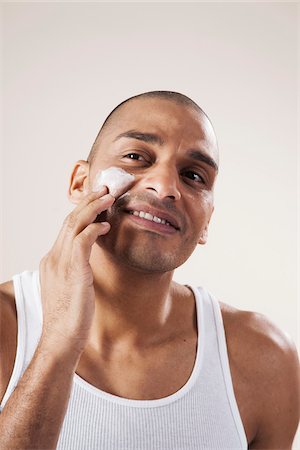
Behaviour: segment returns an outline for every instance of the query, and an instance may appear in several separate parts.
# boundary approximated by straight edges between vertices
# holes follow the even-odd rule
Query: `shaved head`
[[[169,91],[150,91],[133,96],[125,100],[115,107],[107,117],[104,122],[94,142],[87,159],[90,165],[92,164],[94,159],[97,152],[98,146],[100,139],[106,130],[110,128],[117,120],[120,116],[123,109],[126,105],[131,102],[135,102],[144,99],[157,99],[166,100],[184,106],[191,108],[201,116],[206,118],[210,124],[212,128],[213,128],[210,120],[206,113],[191,99],[185,95],[177,92]]]

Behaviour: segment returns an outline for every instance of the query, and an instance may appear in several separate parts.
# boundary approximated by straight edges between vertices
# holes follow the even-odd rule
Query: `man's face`
[[[104,131],[99,140],[97,155],[90,169],[89,182],[91,187],[98,171],[113,166],[119,167],[135,175],[135,182],[128,193],[118,199],[110,210],[102,218],[111,222],[111,231],[97,240],[97,244],[120,264],[124,264],[137,270],[145,272],[164,272],[171,271],[185,262],[198,243],[205,244],[207,228],[213,209],[213,190],[217,171],[206,161],[201,159],[201,154],[218,163],[218,154],[215,136],[209,121],[193,109],[167,100],[157,99],[136,99],[123,106],[112,123]],[[174,226],[159,227],[151,221],[136,216],[141,210],[159,218],[167,218]]]

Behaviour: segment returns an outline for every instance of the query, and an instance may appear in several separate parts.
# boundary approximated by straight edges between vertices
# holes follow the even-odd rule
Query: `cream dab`
[[[93,191],[96,192],[100,190],[101,186],[107,186],[110,194],[116,198],[120,196],[123,193],[127,191],[135,179],[134,175],[130,174],[124,170],[120,168],[112,166],[107,169],[99,171],[96,175],[94,184]]]

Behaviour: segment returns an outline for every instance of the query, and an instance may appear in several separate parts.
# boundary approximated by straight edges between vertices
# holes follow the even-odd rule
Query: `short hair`
[[[198,112],[206,116],[206,117],[210,122],[210,120],[206,113],[190,98],[185,95],[178,92],[161,90],[156,90],[142,93],[131,97],[123,101],[112,110],[103,123],[89,153],[87,160],[91,165],[93,161],[97,152],[97,145],[99,138],[106,127],[112,122],[115,115],[118,110],[125,104],[133,100],[141,98],[156,98],[168,100],[182,105],[189,106],[193,108]]]

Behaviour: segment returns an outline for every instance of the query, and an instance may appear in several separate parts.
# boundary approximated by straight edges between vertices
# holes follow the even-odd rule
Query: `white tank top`
[[[247,440],[235,397],[230,373],[224,328],[219,304],[205,288],[188,286],[193,290],[196,302],[198,337],[197,354],[192,372],[186,384],[176,392],[166,397],[153,400],[136,400],[119,397],[98,389],[84,380],[75,373],[69,402],[56,449],[63,450],[189,450],[196,449],[225,450],[248,449]],[[42,326],[42,307],[40,293],[39,271],[26,271],[13,277],[15,293],[18,326],[17,351],[12,375],[1,405],[2,410],[32,358],[40,338]]]

